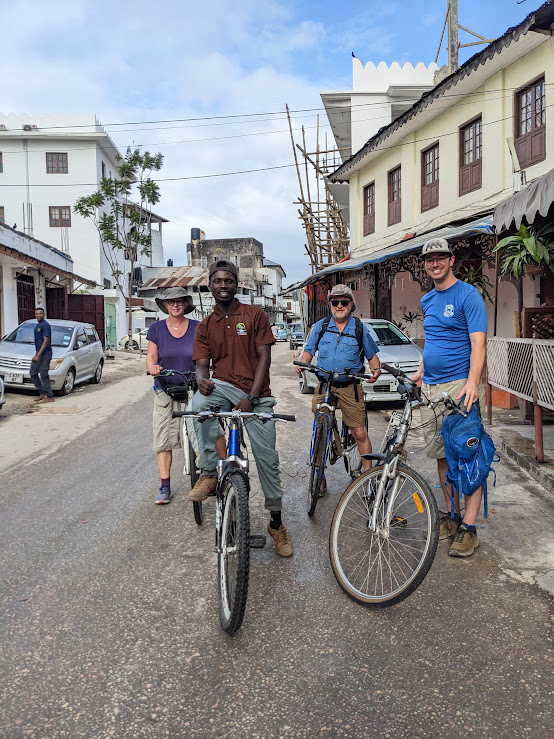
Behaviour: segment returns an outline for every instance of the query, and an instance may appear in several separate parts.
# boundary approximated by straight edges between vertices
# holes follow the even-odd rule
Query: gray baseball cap
[[[439,254],[439,253],[452,255],[453,253],[451,248],[447,240],[443,238],[434,238],[427,241],[422,248],[421,255],[424,257],[431,254]]]

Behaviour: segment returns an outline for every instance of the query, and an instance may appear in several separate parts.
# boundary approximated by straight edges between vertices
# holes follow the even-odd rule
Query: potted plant
[[[521,225],[517,233],[508,236],[499,241],[493,251],[499,253],[502,277],[511,277],[518,279],[525,274],[544,274],[548,268],[554,273],[554,224],[551,223],[539,226],[533,225],[529,226]]]
[[[483,265],[475,266],[470,264],[468,265],[464,265],[460,268],[459,275],[461,280],[473,286],[477,289],[484,299],[493,302],[493,297],[488,289],[493,287],[487,275],[483,274]]]

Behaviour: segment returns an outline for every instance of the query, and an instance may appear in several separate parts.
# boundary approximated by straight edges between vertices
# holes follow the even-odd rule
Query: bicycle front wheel
[[[311,465],[307,501],[307,510],[309,517],[313,516],[317,503],[324,474],[327,442],[330,420],[327,415],[320,415],[317,419],[314,439],[312,451]]]
[[[189,476],[191,489],[194,487],[199,477],[199,474],[197,466],[197,455],[189,438],[187,441],[188,445],[189,467]],[[202,525],[203,521],[203,513],[202,502],[193,502],[193,508],[195,521],[197,525]]]
[[[388,498],[386,491],[377,512],[377,531],[370,531],[370,522],[383,467],[376,467],[364,473],[353,482],[340,499],[334,514],[330,531],[329,550],[332,569],[339,584],[348,596],[362,605],[377,607],[393,605],[407,597],[420,585],[430,568],[437,549],[439,533],[438,507],[432,492],[423,477],[400,462],[397,468],[398,487],[389,524],[384,520]],[[394,480],[386,485],[391,491]]]
[[[248,493],[245,481],[240,474],[232,473],[225,479],[224,498],[220,547],[218,555],[218,581],[219,613],[221,626],[228,633],[233,634],[241,625],[245,611],[248,589],[250,554],[250,527],[248,501]]]

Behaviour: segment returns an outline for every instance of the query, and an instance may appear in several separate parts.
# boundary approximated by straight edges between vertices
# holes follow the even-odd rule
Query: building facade
[[[72,259],[76,271],[98,286],[88,290],[100,292],[104,296],[111,323],[111,333],[120,336],[127,331],[125,301],[116,289],[111,268],[103,252],[97,230],[92,222],[73,213],[73,205],[79,197],[88,195],[99,188],[102,178],[117,177],[117,148],[95,116],[0,115],[0,183],[9,186],[1,188],[0,220],[26,234],[51,245]],[[152,216],[152,254],[140,260],[142,265],[163,264],[162,222],[166,219]],[[129,264],[122,253],[119,267],[126,275],[129,271]]]

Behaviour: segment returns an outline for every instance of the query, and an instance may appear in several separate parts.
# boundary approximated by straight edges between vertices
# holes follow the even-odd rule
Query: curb
[[[554,465],[547,463],[539,463],[534,457],[534,444],[529,440],[517,434],[517,432],[506,432],[511,437],[517,436],[517,439],[506,439],[502,432],[489,427],[488,430],[494,441],[496,446],[510,459],[529,475],[542,485],[550,498],[554,499]],[[517,442],[518,449],[515,448],[514,440]]]

